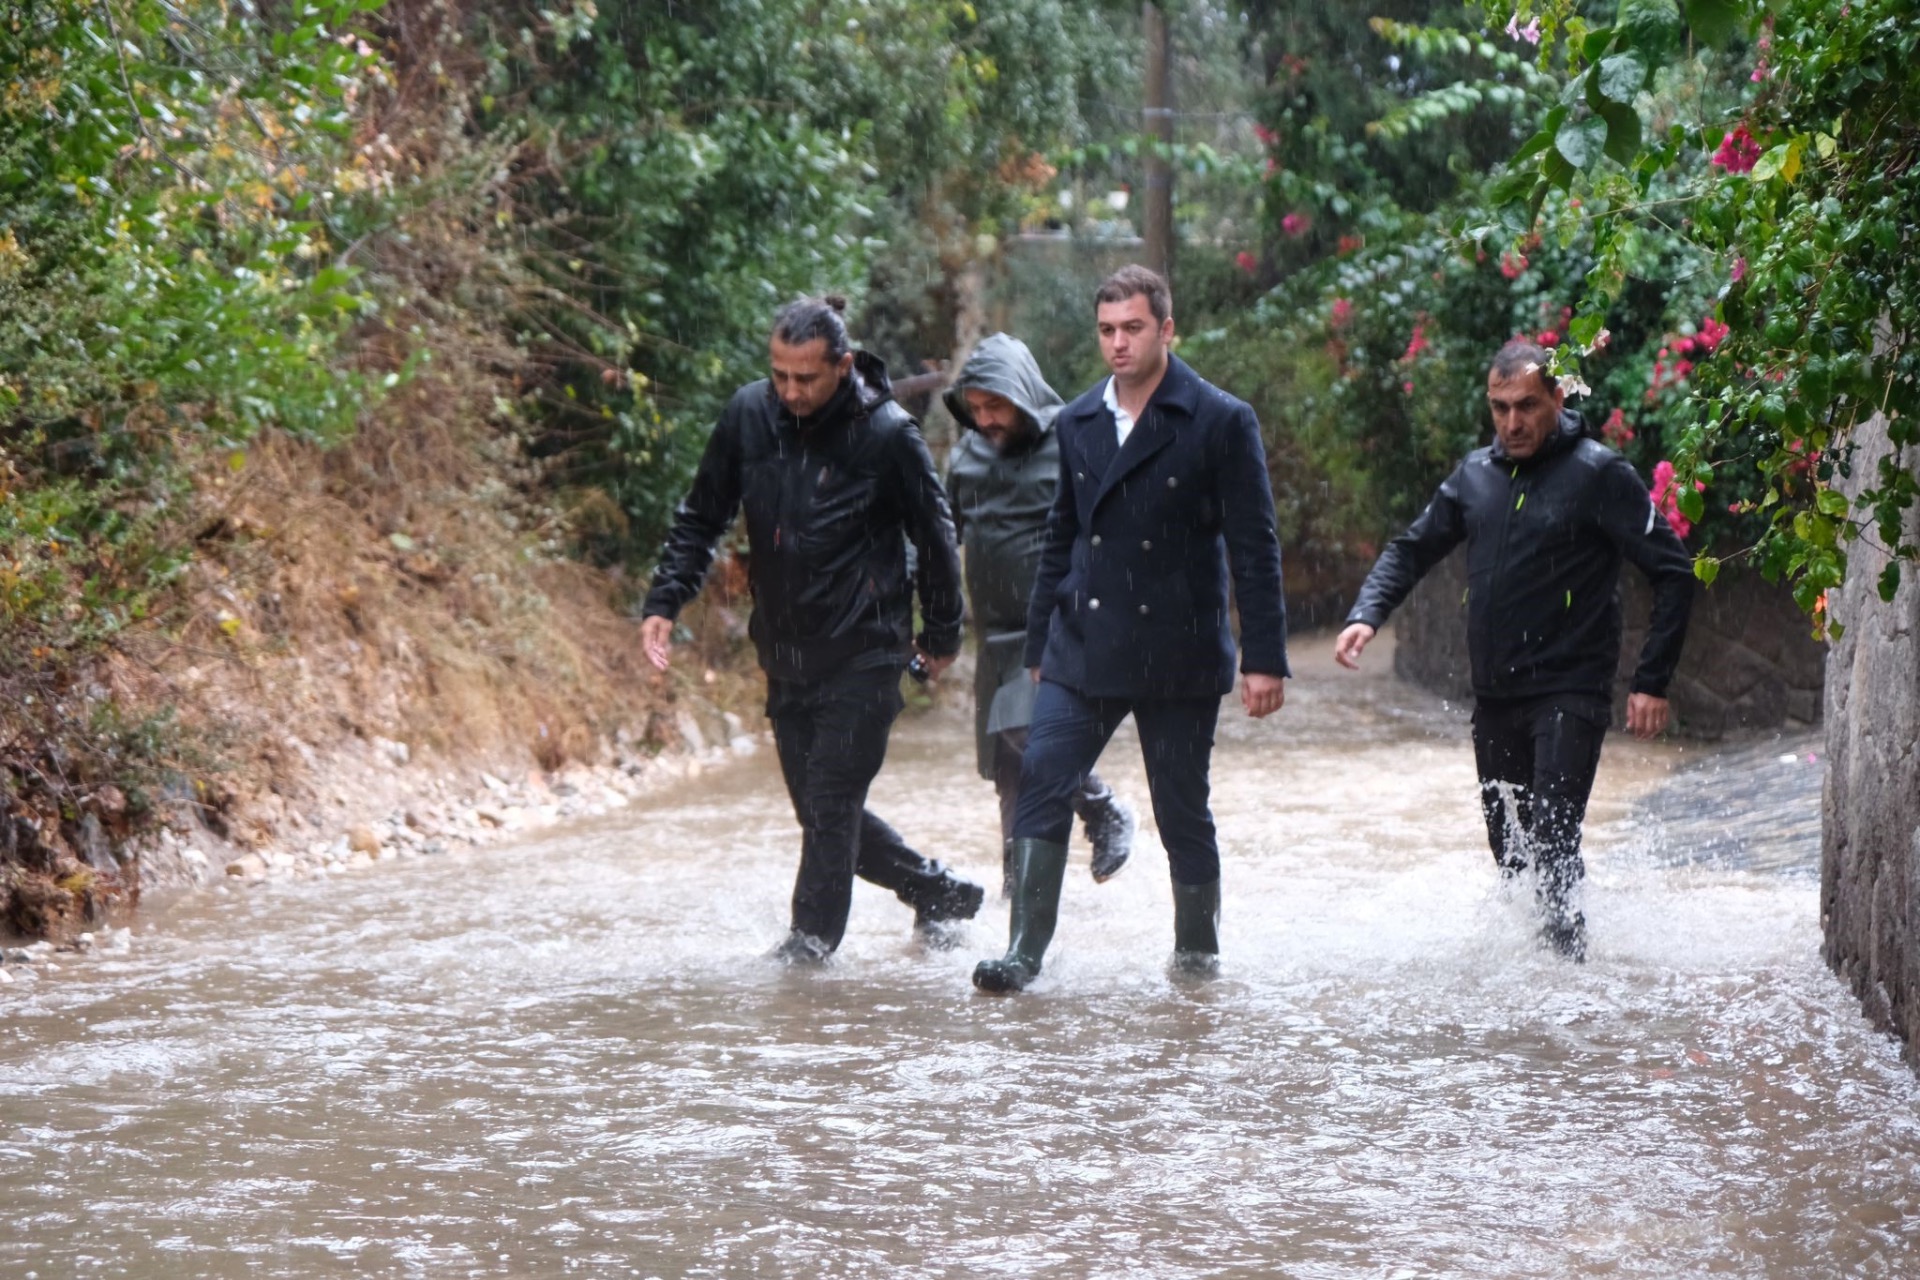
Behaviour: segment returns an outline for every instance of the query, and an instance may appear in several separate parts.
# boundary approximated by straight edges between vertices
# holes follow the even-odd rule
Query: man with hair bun
[[[791,931],[774,955],[789,964],[822,962],[844,939],[855,875],[890,889],[915,911],[915,928],[937,939],[944,924],[975,915],[984,891],[909,848],[894,829],[864,808],[867,792],[884,759],[890,728],[902,708],[900,676],[913,655],[937,678],[959,649],[963,608],[954,527],[944,492],[917,424],[895,401],[883,362],[851,346],[844,321],[845,299],[832,295],[795,301],[778,313],[770,340],[770,375],[736,391],[713,429],[688,495],[679,506],[643,609],[642,644],[651,663],[666,669],[675,618],[701,587],[721,537],[744,510],[754,606],[749,626],[768,685],[767,707],[786,784],[802,830],[802,854],[792,900]],[[916,576],[923,623],[918,638],[911,633]],[[908,569],[907,544],[917,552],[917,576]]]
[[[1585,871],[1580,855],[1581,827],[1610,715],[1623,628],[1617,586],[1623,559],[1644,572],[1653,590],[1652,616],[1627,703],[1627,727],[1639,738],[1655,737],[1670,718],[1666,691],[1680,656],[1691,604],[1693,577],[1689,553],[1650,499],[1648,488],[1624,457],[1587,434],[1552,375],[1546,350],[1518,339],[1496,353],[1486,385],[1496,438],[1459,464],[1411,527],[1390,542],[1370,573],[1336,643],[1335,660],[1349,668],[1421,577],[1464,540],[1468,565],[1467,628],[1474,697],[1473,738],[1488,840],[1503,880],[1533,869],[1543,940],[1561,956],[1579,963],[1586,955],[1586,921],[1574,898]]]

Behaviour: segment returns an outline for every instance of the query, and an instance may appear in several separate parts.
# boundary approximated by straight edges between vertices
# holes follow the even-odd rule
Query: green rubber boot
[[[1175,949],[1171,967],[1178,975],[1208,977],[1218,973],[1219,963],[1218,921],[1221,897],[1221,882],[1217,879],[1206,885],[1183,885],[1176,881],[1172,885],[1175,914]]]
[[[973,984],[983,992],[1000,994],[1023,990],[1041,971],[1042,957],[1054,934],[1067,860],[1066,845],[1030,838],[1018,838],[1008,842],[1014,886],[1010,912],[1010,945],[1003,959],[980,961],[973,974]]]

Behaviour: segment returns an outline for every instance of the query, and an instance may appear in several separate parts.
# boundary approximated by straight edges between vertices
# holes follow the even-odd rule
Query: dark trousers
[[[1490,849],[1503,874],[1512,875],[1534,865],[1542,898],[1561,906],[1585,873],[1580,853],[1581,829],[1612,710],[1606,699],[1574,694],[1508,701],[1480,700],[1473,714],[1473,738]]]
[[[892,827],[865,809],[866,794],[884,759],[891,726],[904,705],[899,690],[900,666],[890,666],[841,672],[820,681],[803,683],[769,680],[767,708],[786,785],[802,830],[802,854],[792,900],[792,927],[837,948],[845,933],[855,875],[891,890],[909,906],[932,901],[949,882],[944,867],[912,850]]]
[[[1021,770],[1020,794],[1013,825],[1013,836],[1066,844],[1071,830],[1074,797],[1121,721],[1131,712],[1138,728],[1154,814],[1170,863],[1172,878],[1182,885],[1206,885],[1219,879],[1220,869],[1215,829],[1209,806],[1209,767],[1219,699],[1144,698],[1140,699],[1089,698],[1052,681],[1043,681],[1038,691]]]
[[[1021,768],[1028,737],[1027,728],[1008,729],[994,736],[994,782],[999,803],[1003,842],[1011,838],[1021,790]],[[1098,812],[1098,807],[1110,798],[1110,789],[1096,774],[1087,773],[1070,799],[1071,811],[1084,821],[1089,820]]]

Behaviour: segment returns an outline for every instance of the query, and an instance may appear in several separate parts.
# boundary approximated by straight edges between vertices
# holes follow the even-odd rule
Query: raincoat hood
[[[964,391],[972,387],[1002,397],[1014,404],[1041,436],[1049,433],[1064,401],[1046,382],[1029,348],[1018,339],[1000,332],[981,341],[968,358],[951,386],[942,394],[946,406],[957,422],[971,431],[977,429],[965,402]]]

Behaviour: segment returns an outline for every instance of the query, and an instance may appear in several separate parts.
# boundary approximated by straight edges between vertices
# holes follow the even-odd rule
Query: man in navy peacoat
[[[1029,605],[1026,662],[1038,686],[1009,851],[1015,881],[1007,955],[978,965],[973,983],[986,992],[1018,991],[1035,978],[1054,929],[1071,825],[1072,792],[1129,712],[1138,729],[1156,820],[1168,853],[1175,900],[1175,961],[1182,970],[1211,971],[1218,953],[1219,857],[1209,802],[1208,768],[1220,699],[1234,688],[1236,649],[1229,604],[1229,582],[1242,624],[1238,651],[1243,703],[1250,715],[1265,716],[1282,706],[1287,668],[1281,556],[1258,421],[1249,406],[1207,383],[1166,349],[1174,329],[1165,281],[1144,267],[1126,267],[1105,282],[1095,297],[1100,343],[1112,375],[1060,411],[1055,423],[1061,461],[1060,485],[1049,517],[1047,546]]]

